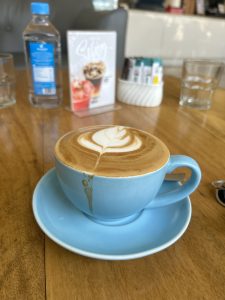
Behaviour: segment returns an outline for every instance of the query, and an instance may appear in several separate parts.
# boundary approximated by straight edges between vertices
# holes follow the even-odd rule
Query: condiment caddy
[[[121,102],[128,104],[140,106],[151,107],[158,106],[161,104],[163,96],[163,71],[162,60],[159,58],[152,58],[132,57],[130,58],[126,58],[121,79],[118,80],[117,95],[117,99]]]

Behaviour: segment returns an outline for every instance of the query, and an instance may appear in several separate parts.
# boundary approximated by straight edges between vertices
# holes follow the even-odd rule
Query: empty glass
[[[223,63],[214,61],[206,60],[202,60],[188,59],[184,61],[183,66],[182,75],[180,100],[179,104],[183,106],[187,106],[205,110],[210,108],[213,94],[218,84],[222,74],[223,68]]]
[[[0,53],[0,108],[3,108],[11,105],[16,103],[15,94],[15,73],[13,59],[13,55],[9,54]]]

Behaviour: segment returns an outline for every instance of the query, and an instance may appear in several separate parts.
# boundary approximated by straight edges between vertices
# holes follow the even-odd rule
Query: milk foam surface
[[[55,154],[58,160],[75,169],[92,175],[115,177],[122,177],[139,175],[154,171],[162,167],[168,160],[169,156],[169,152],[166,146],[157,138],[146,132],[134,128],[121,126],[93,126],[70,132],[62,137],[57,143],[55,149]]]

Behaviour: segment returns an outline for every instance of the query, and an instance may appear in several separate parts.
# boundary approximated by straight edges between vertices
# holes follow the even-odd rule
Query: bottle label
[[[29,43],[30,51],[30,57],[32,68],[33,81],[34,95],[55,95],[56,93],[55,75],[54,48],[54,44],[50,43],[45,43],[31,42]]]

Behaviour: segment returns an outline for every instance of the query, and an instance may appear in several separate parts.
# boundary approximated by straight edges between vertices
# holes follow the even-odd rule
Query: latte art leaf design
[[[78,143],[82,146],[88,149],[96,151],[100,154],[107,153],[113,153],[130,152],[138,150],[142,146],[142,142],[139,137],[122,126],[111,127],[102,129],[97,131],[92,134],[86,133],[81,134],[78,138]]]
[[[138,129],[124,126],[109,125],[101,126],[96,125],[72,131],[60,138],[55,147],[55,153],[57,160],[70,167],[89,176],[98,176],[119,177],[136,176],[152,172],[162,167],[169,160],[169,150],[160,140],[149,133]],[[92,198],[91,183],[87,185],[87,181],[83,181],[82,183],[88,199]]]

